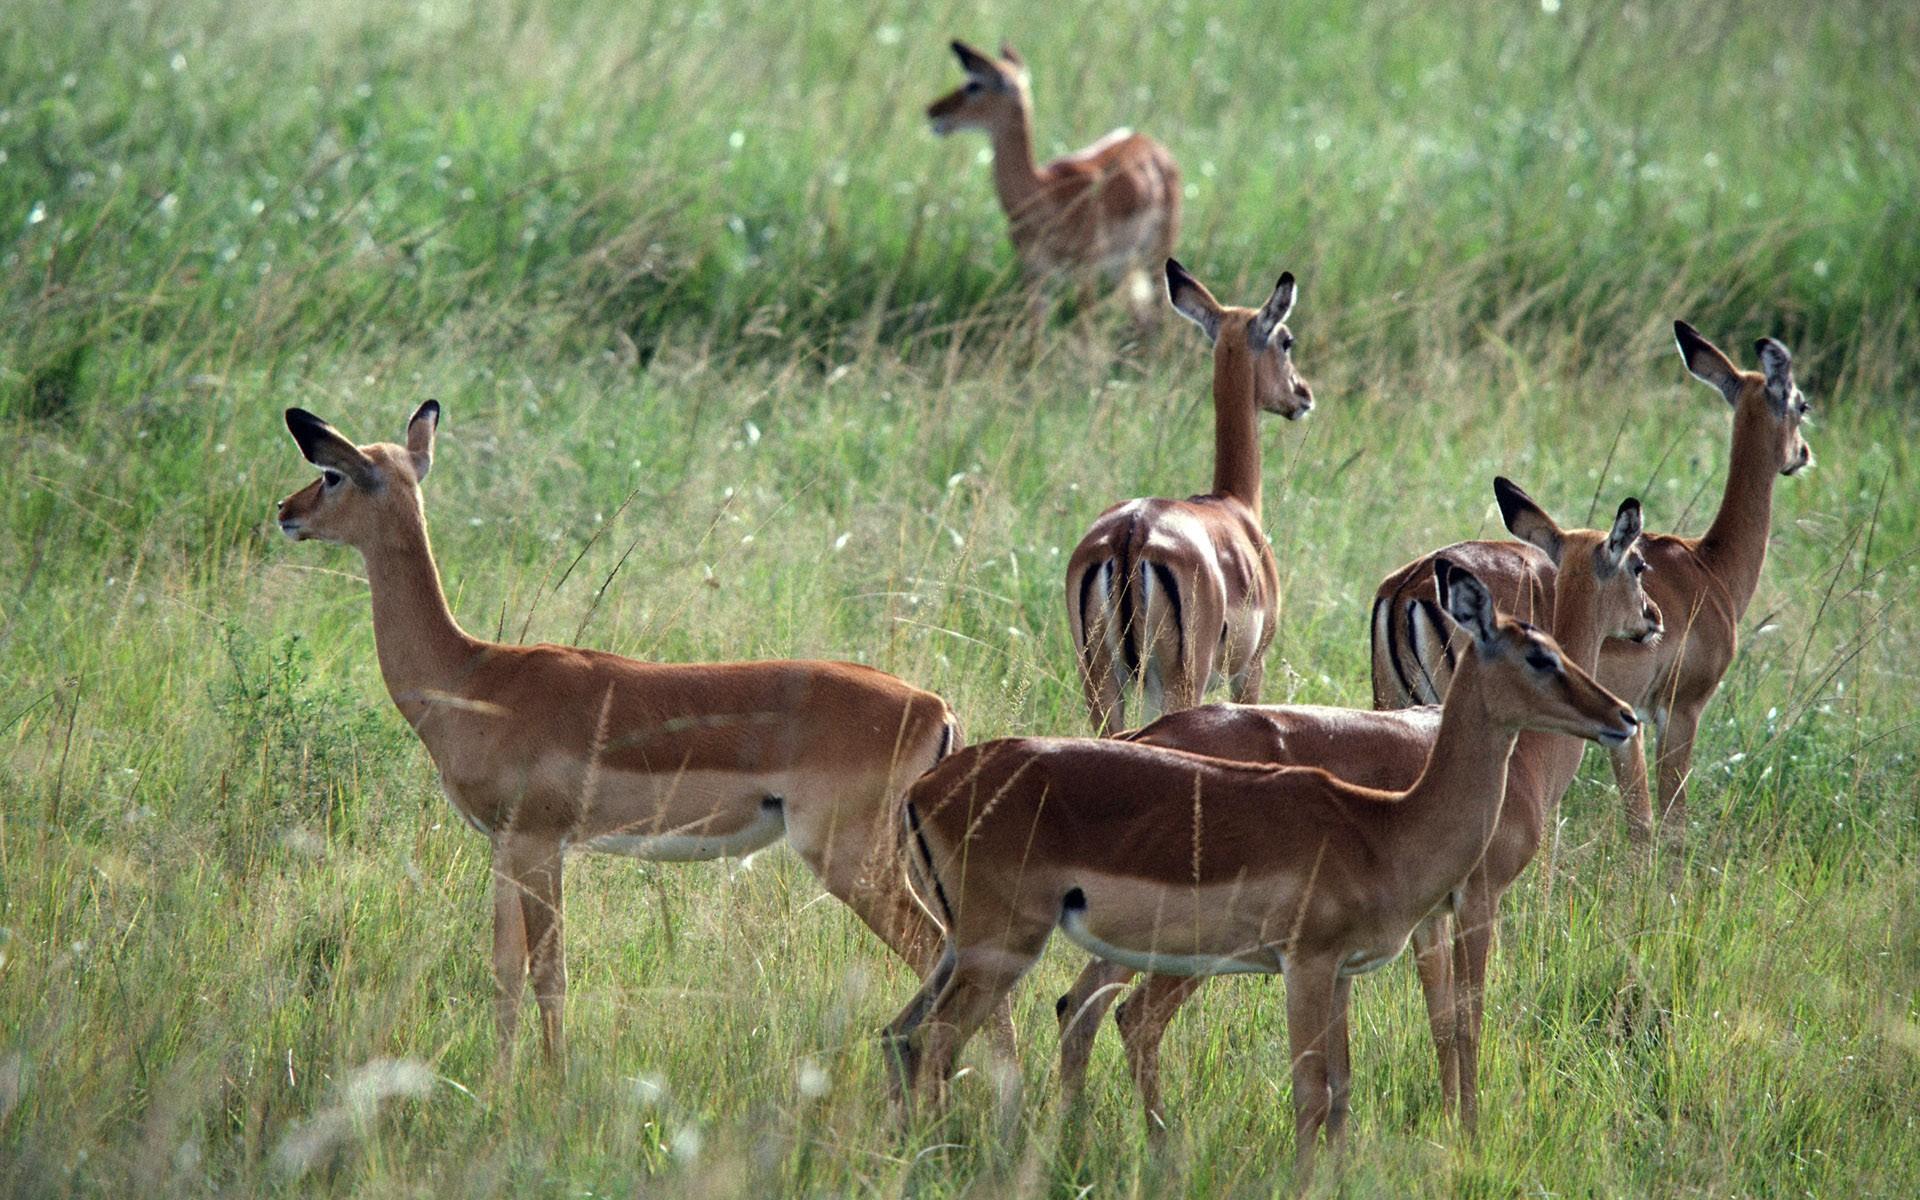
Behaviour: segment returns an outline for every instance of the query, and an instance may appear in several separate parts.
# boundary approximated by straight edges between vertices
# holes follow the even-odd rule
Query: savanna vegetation
[[[1667,331],[1682,316],[1740,357],[1764,333],[1793,348],[1819,468],[1777,488],[1771,558],[1697,753],[1685,856],[1636,871],[1607,764],[1591,754],[1542,859],[1510,896],[1489,999],[1479,1138],[1467,1145],[1444,1123],[1414,973],[1399,964],[1355,987],[1355,1123],[1347,1166],[1316,1185],[1342,1194],[1908,1196],[1920,1191],[1920,647],[1920,412],[1919,8],[1873,3],[1210,4],[1105,0],[1095,10],[826,3],[373,0],[293,7],[204,0],[12,5],[0,38],[0,770],[0,1183],[9,1194],[1258,1195],[1286,1185],[1292,1144],[1280,985],[1244,978],[1209,988],[1169,1038],[1170,1147],[1147,1153],[1116,1046],[1104,1043],[1078,1120],[1052,1103],[1053,999],[1081,962],[1059,945],[1020,994],[1018,1076],[976,1047],[949,1118],[901,1134],[889,1120],[875,1036],[915,984],[787,853],[685,867],[582,857],[568,899],[571,1059],[494,1067],[485,843],[445,807],[428,761],[381,688],[357,557],[273,532],[272,502],[310,480],[280,417],[299,404],[361,440],[394,439],[422,399],[445,405],[427,513],[455,613],[475,632],[676,660],[812,655],[868,661],[947,697],[973,738],[1086,729],[1060,601],[1064,554],[1111,500],[1203,489],[1211,446],[1205,343],[1180,321],[1140,337],[1112,306],[1063,303],[1035,336],[976,138],[932,139],[920,106],[957,79],[946,39],[1013,40],[1034,70],[1040,150],[1067,150],[1121,123],[1153,132],[1180,159],[1188,188],[1180,257],[1226,301],[1257,304],[1283,267],[1301,280],[1294,357],[1320,402],[1309,422],[1266,429],[1266,519],[1287,587],[1267,699],[1366,704],[1366,604],[1384,572],[1432,546],[1498,531],[1490,480],[1509,474],[1566,523],[1599,523],[1632,493],[1656,530],[1705,528],[1726,467],[1728,409],[1683,372]]]

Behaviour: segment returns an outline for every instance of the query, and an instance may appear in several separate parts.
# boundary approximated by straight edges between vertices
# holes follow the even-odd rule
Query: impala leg
[[[521,891],[507,847],[508,835],[495,837],[492,869],[494,913],[493,958],[496,1024],[499,1054],[503,1065],[510,1061],[528,969],[527,939]]]
[[[1479,1048],[1483,1021],[1486,973],[1497,921],[1497,902],[1480,871],[1469,878],[1456,914],[1455,961],[1456,1052],[1458,1057],[1460,1118],[1463,1130],[1470,1138],[1477,1128],[1477,1089]]]
[[[1303,1190],[1311,1179],[1319,1135],[1332,1108],[1329,1088],[1327,1046],[1333,1018],[1336,969],[1331,958],[1288,961],[1285,972],[1289,1039],[1296,1135],[1296,1186]]]
[[[1231,679],[1230,696],[1234,703],[1249,704],[1259,704],[1264,684],[1265,665],[1263,655],[1256,655],[1243,672]]]
[[[1686,827],[1686,793],[1690,775],[1692,755],[1701,713],[1698,709],[1683,710],[1677,708],[1670,713],[1659,734],[1656,755],[1659,802],[1658,819],[1660,828],[1669,844],[1677,850],[1684,842]]]
[[[1351,977],[1335,975],[1331,1021],[1329,1026],[1327,1048],[1329,1108],[1326,1126],[1329,1148],[1337,1153],[1344,1147],[1345,1129],[1349,1112],[1350,1072],[1348,1011],[1351,985]]]
[[[564,1009],[567,986],[563,926],[563,852],[558,844],[523,841],[514,849],[514,875],[520,898],[531,979],[536,1003],[540,1011],[544,1050],[550,1062],[564,1059]]]
[[[1063,1101],[1069,1105],[1077,1102],[1084,1086],[1090,1056],[1102,1017],[1113,1002],[1121,987],[1136,975],[1133,970],[1099,959],[1092,959],[1084,968],[1070,989],[1056,1001],[1056,1016],[1060,1026],[1060,1084]]]
[[[1429,917],[1416,927],[1413,936],[1415,959],[1438,1063],[1443,1116],[1450,1120],[1458,1112],[1459,1074],[1455,1040],[1456,1018],[1452,974],[1452,921],[1445,912]]]
[[[1126,1050],[1133,1079],[1142,1101],[1149,1141],[1156,1145],[1162,1144],[1168,1126],[1159,1084],[1160,1048],[1170,1022],[1181,1006],[1205,984],[1206,976],[1188,977],[1149,975],[1117,1010],[1116,1019]]]
[[[1083,689],[1095,735],[1103,737],[1124,727],[1125,714],[1124,697],[1114,659],[1108,645],[1108,618],[1103,615],[1095,620],[1085,631],[1086,642],[1077,656]]]
[[[952,975],[955,959],[950,950],[943,954],[910,1001],[883,1033],[883,1043],[887,1051],[891,1102],[903,1121],[911,1117],[911,1102],[918,1085],[922,1057],[915,1034],[926,1018],[940,992],[945,988]]]
[[[1633,736],[1621,745],[1609,751],[1617,784],[1626,808],[1630,843],[1644,854],[1650,848],[1653,820],[1645,757],[1643,733],[1637,729]]]
[[[918,1065],[919,1091],[929,1096],[936,1107],[944,1105],[946,1089],[960,1051],[993,1010],[1006,1004],[1008,993],[1036,958],[1051,927],[1041,927],[1029,946],[986,946],[956,951],[951,973],[921,1022],[923,1041]]]

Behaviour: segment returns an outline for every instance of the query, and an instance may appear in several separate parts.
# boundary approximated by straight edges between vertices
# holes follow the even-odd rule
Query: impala
[[[1285,976],[1298,1166],[1309,1172],[1321,1127],[1336,1141],[1344,1131],[1348,1095],[1347,1000],[1351,978],[1392,961],[1418,925],[1459,890],[1496,832],[1512,746],[1523,728],[1620,743],[1636,730],[1633,712],[1569,660],[1548,635],[1498,614],[1479,581],[1441,559],[1436,582],[1448,613],[1470,632],[1421,775],[1408,790],[1392,793],[1349,784],[1318,768],[1251,765],[1113,739],[1000,739],[954,754],[909,788],[904,807],[915,890],[936,908],[947,933],[941,960],[889,1029],[896,1092],[904,1105],[917,1091],[942,1096],[956,1052],[1041,953],[1055,926],[1097,957],[1138,970],[1184,975],[1277,971]]]
[[[1686,792],[1698,722],[1735,655],[1738,625],[1756,589],[1766,553],[1775,478],[1797,474],[1815,461],[1800,428],[1810,408],[1793,379],[1791,355],[1782,343],[1767,337],[1754,343],[1762,371],[1744,371],[1684,321],[1674,322],[1675,340],[1689,373],[1716,389],[1735,410],[1730,458],[1721,505],[1703,537],[1646,534],[1642,549],[1651,569],[1646,587],[1669,623],[1668,635],[1656,643],[1609,641],[1603,647],[1597,678],[1630,700],[1658,733],[1657,764],[1660,821],[1676,846],[1684,837]],[[1416,560],[1387,577],[1378,588],[1372,612],[1373,684],[1376,708],[1433,702],[1445,692],[1460,641],[1440,628],[1425,598],[1432,556]],[[1483,578],[1503,607],[1536,611],[1551,593],[1551,563],[1533,548],[1513,543],[1475,542],[1445,552]],[[1642,736],[1637,735],[1610,755],[1635,844],[1650,847],[1656,814],[1649,792]]]
[[[1021,268],[1035,281],[1058,274],[1101,275],[1122,280],[1136,319],[1148,322],[1157,315],[1150,275],[1171,252],[1178,231],[1181,194],[1179,173],[1168,151],[1155,140],[1122,127],[1083,149],[1037,167],[1034,156],[1030,80],[1025,64],[1011,46],[1004,44],[998,60],[956,39],[951,46],[967,76],[962,86],[931,103],[926,114],[938,135],[966,128],[985,130],[992,142],[994,182]]]
[[[1291,361],[1294,338],[1284,323],[1297,297],[1293,275],[1285,272],[1260,309],[1224,307],[1175,260],[1166,260],[1167,293],[1175,309],[1198,325],[1213,344],[1215,471],[1212,491],[1185,500],[1136,498],[1102,512],[1070,557],[1065,583],[1068,615],[1079,671],[1095,732],[1103,734],[1124,726],[1126,693],[1138,685],[1149,711],[1170,711],[1197,705],[1208,688],[1224,675],[1234,701],[1258,702],[1264,678],[1263,656],[1275,630],[1279,588],[1277,562],[1261,527],[1262,489],[1258,415],[1262,410],[1298,420],[1313,408],[1313,394]]]
[[[1446,908],[1432,913],[1414,930],[1413,941],[1441,1073],[1443,1105],[1472,1130],[1477,1114],[1477,1068],[1484,982],[1500,899],[1536,853],[1559,801],[1577,772],[1583,746],[1577,739],[1531,731],[1519,737],[1509,763],[1505,801],[1488,850]],[[1439,711],[1431,705],[1378,712],[1311,706],[1268,707],[1215,705],[1174,713],[1122,739],[1240,761],[1321,767],[1352,784],[1402,790],[1416,781],[1439,729]],[[1563,530],[1518,487],[1502,477],[1494,486],[1508,529],[1540,549],[1555,565],[1552,634],[1571,662],[1590,673],[1608,636],[1650,640],[1662,631],[1661,614],[1642,588],[1645,561],[1636,548],[1643,524],[1638,501],[1625,500],[1606,531]],[[1158,975],[1144,981],[1115,1014],[1153,1137],[1166,1127],[1158,1081],[1158,1050],[1169,1021],[1205,978]],[[1062,1026],[1062,1088],[1070,1098],[1080,1091],[1100,1016],[1132,970],[1095,960],[1056,1007]]]
[[[654,665],[580,647],[488,643],[463,631],[449,611],[430,549],[420,486],[431,466],[440,405],[430,400],[409,420],[404,443],[355,446],[322,419],[298,408],[286,410],[286,422],[302,454],[322,475],[279,504],[278,525],[289,537],[341,543],[359,549],[366,567],[379,665],[390,697],[425,745],[454,809],[492,843],[496,1014],[503,1056],[509,1048],[530,973],[548,1055],[562,1051],[566,977],[562,933],[563,853],[573,847],[672,862],[748,854],[785,836],[816,875],[893,949],[924,973],[937,947],[936,932],[899,877],[891,819],[901,788],[953,747],[956,723],[942,699],[869,667],[824,661]]]

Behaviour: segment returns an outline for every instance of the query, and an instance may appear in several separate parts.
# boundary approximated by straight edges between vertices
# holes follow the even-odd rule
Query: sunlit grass
[[[0,1182],[19,1195],[312,1191],[346,1194],[1264,1194],[1284,1181],[1292,1147],[1280,985],[1227,980],[1180,1018],[1165,1053],[1177,1125],[1165,1160],[1147,1155],[1117,1050],[1103,1034],[1088,1112],[1067,1125],[1052,1103],[1053,1000],[1079,962],[1057,947],[1021,994],[1019,1103],[976,1053],[949,1121],[900,1135],[887,1117],[875,1031],[913,982],[781,849],[745,864],[662,866],[579,858],[569,887],[572,1061],[493,1070],[484,845],[447,810],[422,750],[383,697],[356,558],[271,533],[271,502],[309,479],[279,419],[299,403],[363,440],[395,437],[422,398],[447,406],[427,514],[454,609],[470,629],[676,660],[810,654],[866,660],[946,695],[974,738],[1086,728],[1060,610],[1064,555],[1107,502],[1206,486],[1206,356],[1190,327],[1136,343],[1111,312],[1065,316],[1028,341],[977,144],[930,140],[917,105],[952,79],[944,37],[1012,35],[1037,71],[1042,144],[1074,145],[1124,121],[1167,140],[1194,186],[1181,254],[1227,300],[1252,301],[1282,266],[1301,276],[1297,358],[1323,403],[1306,424],[1266,426],[1267,518],[1287,586],[1268,699],[1364,703],[1366,602],[1378,577],[1419,550],[1497,529],[1489,480],[1503,472],[1576,524],[1637,493],[1654,528],[1704,529],[1726,464],[1727,409],[1679,370],[1664,328],[1685,315],[1740,357],[1763,332],[1789,341],[1816,409],[1817,471],[1779,486],[1770,560],[1697,754],[1689,857],[1672,888],[1629,870],[1618,797],[1591,761],[1542,860],[1515,891],[1493,966],[1481,1136],[1468,1147],[1445,1127],[1412,972],[1399,965],[1357,986],[1352,1193],[1909,1195],[1920,1189],[1920,844],[1914,375],[1914,16],[1895,6],[1738,9],[1693,25],[1658,9],[1125,7],[1096,22],[1009,8],[953,29],[916,9],[570,4],[274,8],[187,4],[30,6],[1,38],[0,282],[14,317],[0,333],[0,595]]]

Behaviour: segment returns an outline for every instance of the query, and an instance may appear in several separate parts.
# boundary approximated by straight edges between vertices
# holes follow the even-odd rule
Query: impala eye
[[[1560,666],[1559,659],[1554,655],[1544,650],[1534,649],[1527,654],[1526,661],[1529,666],[1536,670],[1544,672],[1557,671]]]
[[[969,80],[964,84],[963,91],[970,94],[977,93],[983,90],[983,84],[976,80]]]
[[[1281,348],[1284,353],[1290,353],[1295,344],[1295,337],[1289,333],[1283,336],[1281,343]]]
[[[1637,557],[1632,561],[1631,568],[1632,572],[1636,577],[1643,576],[1649,572],[1651,568],[1644,558]]]
[[[343,478],[342,474],[336,470],[329,468],[322,468],[322,474],[323,484],[326,488],[331,489],[339,485]]]

